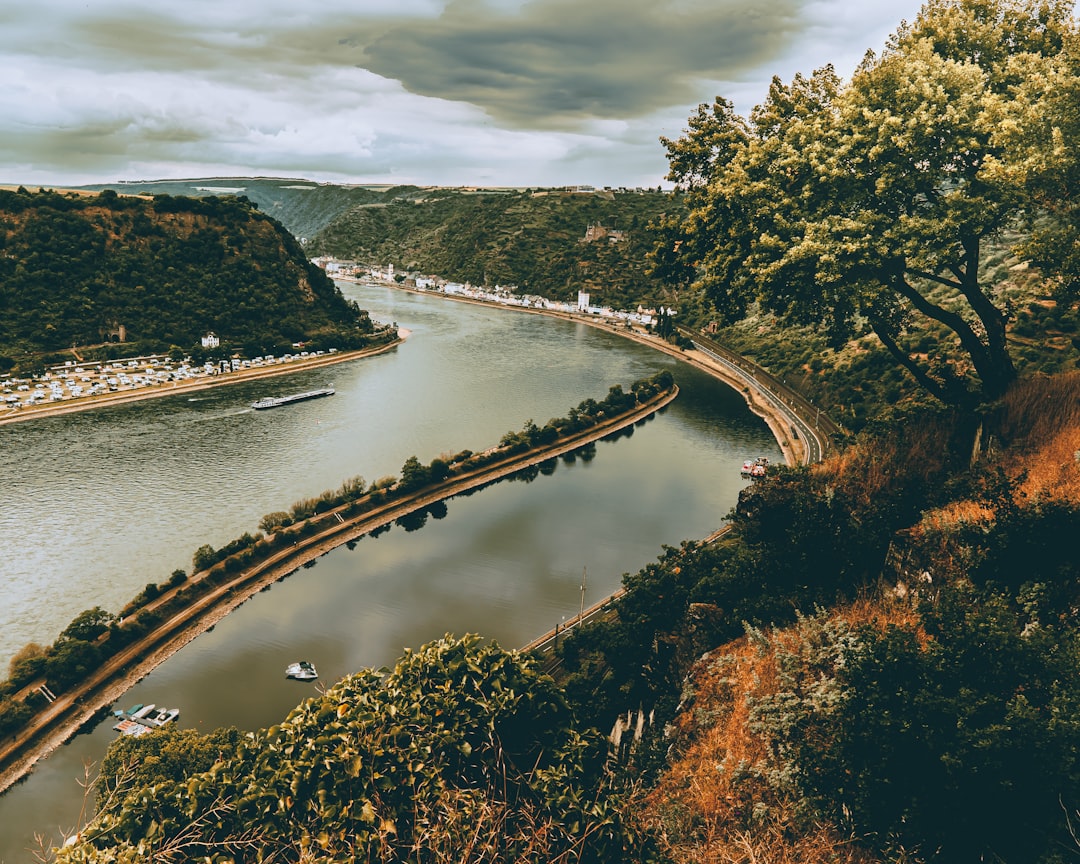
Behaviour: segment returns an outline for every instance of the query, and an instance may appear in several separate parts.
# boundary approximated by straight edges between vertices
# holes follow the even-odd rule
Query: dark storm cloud
[[[797,31],[799,3],[789,0],[765,4],[736,0],[685,3],[674,0],[538,0],[514,10],[499,11],[478,0],[452,2],[440,18],[399,24],[366,46],[357,62],[377,74],[398,80],[412,93],[475,104],[503,122],[526,127],[564,126],[589,118],[619,119],[640,116],[673,104],[693,102],[699,98],[702,79],[732,79],[779,54]]]
[[[244,81],[254,89],[271,88],[286,80],[307,78],[313,68],[357,66],[401,84],[409,93],[475,105],[501,123],[520,128],[571,128],[582,120],[636,118],[668,106],[700,101],[703,80],[732,80],[783,53],[800,29],[800,0],[777,0],[767,4],[746,0],[547,0],[498,6],[483,0],[455,0],[439,13],[421,17],[373,15],[361,8],[313,18],[268,15],[217,22],[169,9],[85,9],[57,25],[68,54],[50,51],[57,63],[77,63],[90,56],[100,68],[151,73],[182,70],[220,80]]]
[[[308,5],[291,0],[197,0],[165,4],[144,0],[36,0],[25,4],[0,4],[0,158],[8,179],[78,180],[289,172],[321,178],[506,185],[655,185],[667,170],[658,135],[677,137],[695,105],[722,93],[744,111],[763,95],[769,76],[810,70],[823,62],[855,63],[921,0],[768,0],[323,0]]]

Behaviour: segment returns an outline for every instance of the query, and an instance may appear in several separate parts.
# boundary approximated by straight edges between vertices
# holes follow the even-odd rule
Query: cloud
[[[471,103],[507,125],[525,128],[567,128],[591,118],[626,118],[643,116],[669,105],[698,101],[702,79],[733,78],[779,54],[797,32],[798,5],[792,0],[776,0],[766,11],[745,0],[691,3],[668,0],[537,0],[513,9],[496,9],[481,0],[453,0],[438,19],[398,23],[365,47],[357,62],[375,73],[398,80],[412,93]]]
[[[786,77],[831,61],[849,72],[866,48],[876,48],[918,0],[893,0],[893,12],[858,0],[476,0],[323,0],[317,5],[278,0],[186,0],[181,4],[158,4],[145,0],[39,0],[0,8],[0,161],[8,182],[70,183],[213,174],[284,173],[334,181],[552,185],[656,185],[667,171],[658,136],[678,137],[695,105],[723,93],[743,112],[762,98],[770,74]]]

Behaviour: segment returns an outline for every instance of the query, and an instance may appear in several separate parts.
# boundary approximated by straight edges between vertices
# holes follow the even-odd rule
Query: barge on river
[[[335,391],[332,387],[329,387],[280,397],[265,397],[253,403],[251,407],[257,410],[261,410],[273,408],[311,399],[334,395]]]

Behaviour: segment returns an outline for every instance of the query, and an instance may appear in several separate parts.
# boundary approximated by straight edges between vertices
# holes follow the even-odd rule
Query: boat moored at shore
[[[179,708],[160,708],[153,704],[145,705],[139,703],[126,711],[118,710],[112,712],[119,721],[113,726],[114,730],[126,735],[135,736],[141,736],[176,721],[179,715]]]

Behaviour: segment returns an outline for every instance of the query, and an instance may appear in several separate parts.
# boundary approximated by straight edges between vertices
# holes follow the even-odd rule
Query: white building
[[[220,346],[220,339],[212,332],[201,338],[201,344],[203,348],[216,348]]]

